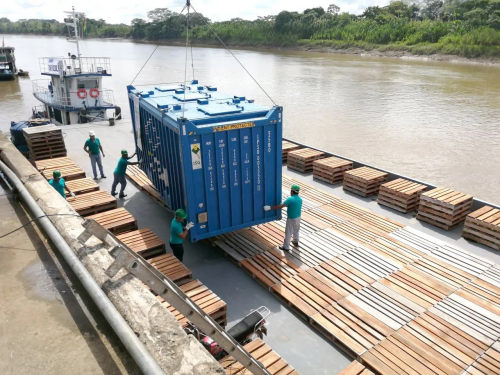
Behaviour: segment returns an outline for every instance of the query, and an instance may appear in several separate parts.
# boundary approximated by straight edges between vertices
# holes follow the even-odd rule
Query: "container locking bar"
[[[203,332],[214,340],[230,355],[255,375],[271,375],[263,365],[249,354],[244,348],[229,335],[207,314],[201,308],[195,304],[178,288],[176,284],[167,278],[143,258],[130,249],[113,235],[93,219],[86,219],[82,226],[86,229],[77,239],[83,244],[93,235],[112,248],[111,255],[116,259],[105,272],[110,277],[114,277],[121,269],[125,269],[142,281],[176,309]]]

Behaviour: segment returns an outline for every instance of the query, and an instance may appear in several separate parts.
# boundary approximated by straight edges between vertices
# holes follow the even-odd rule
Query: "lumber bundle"
[[[86,177],[86,173],[79,166],[74,163],[68,164],[61,166],[49,166],[42,169],[40,171],[45,178],[49,180],[53,178],[53,172],[56,170],[60,170],[62,178],[66,181],[76,180],[78,179],[82,179]]]
[[[136,219],[124,208],[118,208],[104,212],[94,215],[88,217],[88,219],[93,219],[106,229],[112,233],[116,235],[138,229]]]
[[[500,210],[489,206],[485,206],[480,209],[468,214],[466,218],[462,236],[466,238],[482,244],[496,250],[500,250]]]
[[[117,202],[115,198],[105,191],[98,191],[79,195],[75,197],[69,197],[66,199],[79,215],[84,216],[95,214],[117,208]]]
[[[296,170],[303,173],[307,173],[313,171],[313,161],[324,158],[324,152],[323,152],[308,148],[305,148],[297,150],[288,152],[287,166],[288,168]]]
[[[67,155],[65,144],[61,129],[53,124],[48,125],[26,128],[23,129],[23,133],[29,149],[29,158],[33,163],[39,160],[52,158],[63,157]]]
[[[179,282],[192,279],[192,272],[181,262],[171,253],[167,253],[152,258],[147,261],[166,277],[172,281],[179,283]]]
[[[473,197],[471,196],[451,189],[439,187],[430,191],[422,193],[421,195],[417,219],[423,221],[448,231],[465,220],[472,207]]]
[[[377,194],[381,185],[387,181],[388,174],[368,167],[362,167],[347,171],[344,174],[343,189],[364,197]]]
[[[263,364],[270,374],[277,375],[300,375],[295,369],[282,359],[280,355],[275,352],[266,344],[262,340],[257,338],[244,346],[244,349],[254,358]],[[238,362],[231,356],[228,356],[218,361],[225,370],[227,375],[252,375],[251,371],[246,369],[243,365]]]
[[[330,157],[322,159],[316,160],[313,163],[313,177],[328,183],[333,184],[343,181],[344,175],[345,172],[353,169],[353,162],[335,157]]]
[[[93,179],[89,178],[81,178],[83,179],[70,180],[66,183],[67,187],[76,195],[84,194],[87,193],[97,191],[99,190],[99,186]]]
[[[197,305],[208,315],[222,327],[224,328],[227,324],[227,306],[225,302],[198,280],[192,280],[180,286],[180,289]],[[160,296],[157,296],[157,298],[165,308],[169,310],[183,327],[187,326],[188,320],[181,313]]]
[[[141,229],[132,231],[118,235],[117,234],[117,238],[133,251],[145,258],[150,258],[155,256],[161,254],[165,253],[165,244],[151,229],[147,228],[143,228]]]
[[[400,178],[383,184],[380,187],[378,195],[378,203],[404,213],[415,210],[419,205],[421,193],[427,189],[427,186]]]
[[[282,159],[283,163],[286,163],[288,154],[290,151],[294,151],[300,149],[300,146],[291,142],[290,142],[283,140],[282,143]]]

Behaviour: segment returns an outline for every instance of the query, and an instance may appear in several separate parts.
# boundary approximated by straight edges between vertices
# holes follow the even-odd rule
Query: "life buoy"
[[[91,89],[90,90],[90,95],[92,98],[96,98],[99,97],[100,93],[98,89],[97,88],[93,88]]]
[[[77,96],[81,99],[85,99],[87,96],[87,91],[84,89],[79,89],[77,92]]]

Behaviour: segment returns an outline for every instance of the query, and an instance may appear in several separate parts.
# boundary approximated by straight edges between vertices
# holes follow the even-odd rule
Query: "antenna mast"
[[[84,13],[82,12],[75,12],[75,9],[73,5],[72,10],[72,11],[65,11],[64,13],[68,14],[72,17],[71,18],[65,19],[65,22],[68,27],[73,27],[74,31],[74,39],[69,39],[72,37],[71,36],[67,38],[67,41],[72,43],[76,43],[77,51],[77,57],[80,64],[80,59],[81,55],[79,45],[80,35],[79,37],[78,27],[79,17],[84,15]]]

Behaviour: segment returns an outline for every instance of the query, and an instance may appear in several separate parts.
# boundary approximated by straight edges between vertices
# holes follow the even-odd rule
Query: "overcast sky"
[[[165,7],[179,13],[185,3],[185,0],[87,0],[83,2],[72,0],[6,0],[0,8],[0,17],[6,17],[14,21],[23,18],[54,19],[62,21],[64,11],[71,10],[71,6],[75,5],[77,11],[85,12],[88,18],[104,19],[109,23],[124,23],[129,24],[133,18],[147,18],[147,12],[152,9]],[[242,0],[191,0],[192,4],[197,11],[214,21],[227,20],[238,17],[251,20],[255,19],[259,16],[276,15],[282,10],[295,11],[302,11],[307,8],[321,6],[326,9],[329,4],[333,3],[339,6],[342,12],[347,12],[358,14],[368,6],[375,5],[383,6],[388,4],[390,0],[360,0],[356,1],[342,0]]]

